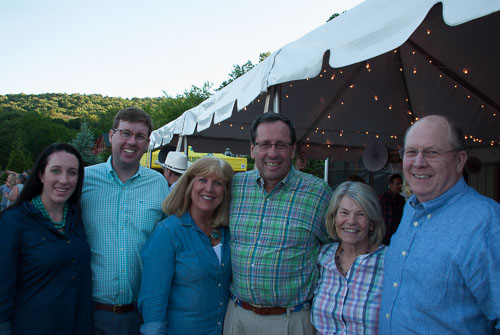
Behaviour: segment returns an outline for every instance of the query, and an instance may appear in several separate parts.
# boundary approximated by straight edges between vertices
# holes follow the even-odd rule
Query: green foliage
[[[92,133],[91,129],[87,121],[85,120],[81,123],[80,130],[70,143],[75,146],[78,150],[82,156],[83,161],[84,161],[86,166],[95,164],[99,162],[97,157],[91,150],[94,144],[94,137]]]
[[[259,63],[263,61],[272,54],[270,53],[272,52],[262,52],[264,53],[260,53],[259,56]]]
[[[241,66],[236,64],[233,67],[232,71],[228,74],[229,78],[221,83],[221,85],[215,90],[217,91],[221,90],[223,88],[228,85],[236,79],[251,70],[255,65],[249,60],[246,63]]]
[[[187,90],[181,95],[174,97],[169,96],[167,92],[164,91],[164,98],[156,105],[143,109],[150,114],[154,121],[155,127],[158,128],[177,118],[183,113],[188,110],[195,107],[211,96],[211,91],[210,91],[212,84],[206,81],[201,88],[194,85],[188,90]]]
[[[308,160],[306,166],[302,171],[313,175],[321,179],[325,178],[324,177],[324,161],[322,160]]]
[[[33,162],[27,153],[23,145],[22,141],[18,138],[13,143],[6,167],[7,170],[18,172],[20,173],[27,169],[32,168]]]
[[[339,14],[340,13],[336,13],[332,14],[326,22],[328,22],[334,19],[342,14],[346,12],[347,11],[343,11],[343,12]]]

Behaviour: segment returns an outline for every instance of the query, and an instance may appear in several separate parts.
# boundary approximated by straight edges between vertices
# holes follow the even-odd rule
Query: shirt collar
[[[279,181],[275,187],[284,187],[289,185],[292,183],[292,179],[296,176],[296,172],[293,166],[292,166],[289,172],[286,177]],[[259,172],[258,169],[255,169],[256,173],[256,182],[260,188],[264,188],[264,181]]]
[[[107,172],[119,179],[118,175],[114,169],[113,170],[112,161],[112,156],[109,156],[109,157],[106,162],[106,166]],[[136,178],[140,176],[145,168],[140,165],[136,172],[129,180],[135,179]]]
[[[420,205],[424,208],[425,212],[434,212],[440,208],[443,208],[448,203],[455,200],[456,198],[461,196],[467,189],[467,185],[462,177],[454,186],[444,193],[438,197],[434,199],[420,203],[417,199],[415,195],[412,195],[409,200],[411,207],[415,208]]]

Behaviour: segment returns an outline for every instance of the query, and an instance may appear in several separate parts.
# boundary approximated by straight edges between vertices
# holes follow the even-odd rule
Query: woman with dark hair
[[[93,311],[91,287],[90,248],[86,239],[81,219],[79,204],[84,172],[82,159],[78,151],[70,144],[56,143],[46,147],[37,160],[30,176],[15,203],[0,215],[0,263],[2,267],[0,271],[0,334],[93,334]]]

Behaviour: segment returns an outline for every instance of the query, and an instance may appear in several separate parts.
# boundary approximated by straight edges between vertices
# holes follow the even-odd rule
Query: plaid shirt
[[[155,171],[140,167],[135,175],[123,183],[113,169],[110,158],[106,163],[86,167],[81,203],[83,221],[86,233],[91,249],[91,257],[93,298],[98,302],[110,304],[128,304],[137,301],[141,281],[142,265],[140,256],[141,250],[145,242],[151,234],[156,224],[164,217],[161,207],[162,202],[168,194],[168,185],[164,177]]]
[[[330,187],[323,181],[311,175],[297,171],[292,168],[287,177],[270,192],[266,192],[257,170],[235,174],[232,185],[232,199],[230,213],[231,253],[233,272],[232,293],[240,299],[255,305],[291,307],[311,300],[318,275],[315,264],[321,244],[328,242],[324,221],[325,214],[332,193]]]
[[[388,245],[390,241],[391,236],[395,233],[398,227],[401,220],[405,203],[404,197],[399,194],[394,194],[389,190],[379,195],[379,200],[381,205],[383,217],[386,225],[386,234],[382,243]]]
[[[384,261],[386,246],[381,245],[371,254],[358,256],[344,279],[336,267],[335,256],[339,242],[322,246],[318,261],[318,266],[320,270],[320,278],[316,288],[311,313],[311,321],[320,334],[377,334],[380,304],[382,291]]]

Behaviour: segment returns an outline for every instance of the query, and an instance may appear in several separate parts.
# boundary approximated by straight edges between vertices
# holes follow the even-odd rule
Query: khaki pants
[[[314,335],[315,332],[310,320],[310,309],[303,309],[297,312],[293,312],[289,315],[285,314],[279,315],[258,315],[251,311],[243,309],[239,306],[230,298],[224,322],[223,335]]]

